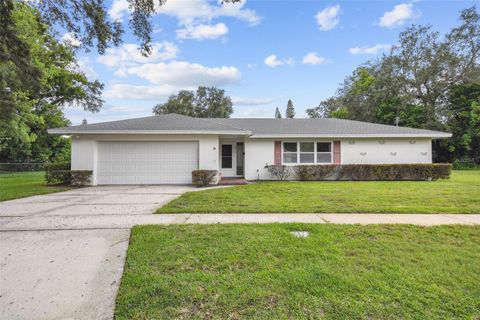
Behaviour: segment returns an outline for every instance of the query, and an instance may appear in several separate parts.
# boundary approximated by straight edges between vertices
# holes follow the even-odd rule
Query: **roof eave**
[[[251,135],[251,131],[221,130],[75,130],[69,129],[60,128],[56,129],[49,129],[46,131],[50,134],[68,135],[77,134],[141,134],[188,134],[211,135]]]
[[[272,139],[279,138],[427,138],[438,139],[445,138],[449,138],[453,135],[450,133],[413,133],[411,134],[274,134],[254,134],[249,138],[274,138]]]

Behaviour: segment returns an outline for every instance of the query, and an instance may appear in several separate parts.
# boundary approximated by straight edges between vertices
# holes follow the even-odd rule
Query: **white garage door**
[[[98,147],[98,159],[97,174],[98,184],[187,184],[191,183],[191,176],[192,170],[198,169],[198,142],[192,142],[176,141],[174,142],[99,142]]]

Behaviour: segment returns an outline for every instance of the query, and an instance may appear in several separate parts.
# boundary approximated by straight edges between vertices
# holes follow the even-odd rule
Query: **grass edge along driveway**
[[[456,226],[422,227],[403,225],[382,225],[370,226],[348,225],[271,224],[267,225],[207,225],[138,226],[133,228],[121,285],[116,302],[115,319],[396,319],[477,319],[480,315],[480,227]],[[302,229],[311,233],[308,238],[295,238],[289,232]]]
[[[330,181],[317,182],[285,181],[260,182],[247,185],[198,191],[186,193],[162,207],[158,209],[156,213],[480,213],[480,170],[470,170],[466,171],[453,171],[450,179],[431,181]]]
[[[51,186],[47,185],[44,178],[45,174],[44,172],[19,172],[13,173],[0,174],[0,201],[3,201],[32,196],[52,193],[64,191],[71,189],[71,187],[65,186]]]

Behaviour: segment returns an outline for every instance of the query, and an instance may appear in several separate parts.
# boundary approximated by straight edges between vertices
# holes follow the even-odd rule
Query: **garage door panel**
[[[188,142],[182,141],[180,142],[99,142],[98,151],[98,155],[97,174],[98,184],[184,184],[191,183],[191,174],[192,170],[198,169],[198,142]]]

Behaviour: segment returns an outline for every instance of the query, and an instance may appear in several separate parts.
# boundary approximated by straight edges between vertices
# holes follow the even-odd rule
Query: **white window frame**
[[[292,165],[290,166],[299,165],[325,165],[332,164],[334,159],[334,148],[333,141],[281,141],[281,160],[282,165]],[[314,143],[314,162],[310,163],[300,163],[300,143]],[[295,152],[284,152],[284,143],[297,143],[297,163],[284,163],[284,153],[289,153],[293,154]],[[330,143],[330,152],[317,152],[317,143]],[[331,154],[330,162],[317,162],[317,154]],[[312,153],[310,152],[303,152],[306,153]]]

